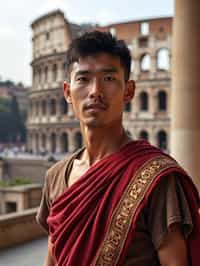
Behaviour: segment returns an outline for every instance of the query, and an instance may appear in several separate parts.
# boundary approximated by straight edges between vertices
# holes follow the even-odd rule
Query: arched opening
[[[44,100],[43,99],[41,105],[42,103],[42,115],[46,115],[46,101]]]
[[[127,136],[131,138],[132,138],[132,135],[130,131],[126,129],[125,131]]]
[[[53,66],[53,71],[52,69],[53,75],[53,81],[56,81],[57,79],[57,66],[55,63]]]
[[[48,79],[48,66],[45,66],[44,75],[44,77],[45,83]]]
[[[36,148],[35,152],[38,153],[39,149],[39,136],[37,132],[35,135],[35,150]]]
[[[45,151],[46,149],[46,135],[44,134],[42,134],[42,150]]]
[[[30,114],[29,112],[31,118],[33,115],[33,103],[34,102],[30,101]]]
[[[75,137],[76,149],[80,149],[82,146],[82,136],[80,132],[76,132],[75,135]]]
[[[37,100],[35,103],[35,116],[38,116],[39,112],[39,104]]]
[[[50,102],[50,113],[51,115],[55,115],[56,113],[56,100],[55,99],[51,99]]]
[[[148,54],[144,54],[141,58],[140,67],[141,71],[146,72],[150,70],[150,62],[151,64],[150,55]]]
[[[61,113],[63,114],[67,114],[68,110],[68,104],[65,99],[64,96],[61,100]]]
[[[131,65],[131,73],[133,73],[134,72],[135,64],[134,60],[132,58]]]
[[[124,111],[127,112],[131,112],[131,102],[127,102],[124,106]]]
[[[168,49],[164,48],[163,48],[159,50],[157,54],[157,66],[158,70],[164,71],[168,71],[170,67],[169,53]]]
[[[148,111],[148,94],[145,92],[141,92],[139,97],[140,103],[140,110],[143,111]]]
[[[148,140],[149,136],[147,131],[146,130],[142,130],[139,135],[140,140],[141,139]]]
[[[158,132],[158,137],[157,135],[158,143],[158,147],[161,149],[166,151],[167,149],[167,135],[165,131],[163,130],[162,130]]]
[[[67,78],[66,77],[66,62],[64,62],[63,65],[63,79]]]
[[[158,94],[158,110],[161,111],[166,111],[167,109],[167,96],[165,91],[160,91]]]
[[[56,152],[56,134],[54,133],[52,133],[50,137],[51,148],[51,152],[54,153]]]
[[[62,133],[61,138],[61,150],[63,153],[68,152],[68,137],[67,133]]]
[[[39,67],[38,72],[38,84],[40,84],[41,80],[41,69]]]
[[[28,141],[29,139],[28,144],[28,152],[32,153],[33,151],[33,136],[31,132],[28,136]]]

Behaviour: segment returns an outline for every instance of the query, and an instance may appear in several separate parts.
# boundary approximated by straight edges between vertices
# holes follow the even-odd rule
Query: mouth
[[[85,110],[92,111],[96,111],[97,112],[98,111],[102,111],[107,109],[105,105],[101,103],[91,103],[93,104],[89,104],[85,106]]]

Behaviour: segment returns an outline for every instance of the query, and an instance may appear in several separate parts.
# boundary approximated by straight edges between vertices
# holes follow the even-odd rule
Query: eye
[[[112,81],[115,81],[117,79],[112,75],[107,75],[104,77],[104,81],[110,81],[108,82]]]
[[[77,77],[76,81],[82,83],[90,81],[88,80],[90,79],[86,76],[81,76]]]

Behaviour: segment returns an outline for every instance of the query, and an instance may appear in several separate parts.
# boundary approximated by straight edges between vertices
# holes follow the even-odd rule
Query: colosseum
[[[28,138],[27,142],[28,150],[36,154],[43,152],[47,152],[61,155],[67,152],[72,152],[82,145],[82,139],[79,124],[74,116],[71,106],[66,103],[63,97],[62,88],[62,84],[65,77],[65,55],[68,45],[74,36],[78,36],[85,31],[95,28],[102,31],[109,31],[118,38],[125,40],[131,52],[132,56],[131,76],[136,82],[136,94],[133,101],[125,106],[124,111],[124,126],[129,133],[136,139],[142,138],[170,153],[170,106],[171,84],[171,53],[172,31],[172,23],[173,19],[170,17],[154,18],[142,20],[117,23],[101,27],[92,25],[78,25],[68,22],[62,11],[56,10],[37,19],[31,25],[33,33],[32,44],[32,87],[29,94],[29,108],[27,124],[28,134]]]

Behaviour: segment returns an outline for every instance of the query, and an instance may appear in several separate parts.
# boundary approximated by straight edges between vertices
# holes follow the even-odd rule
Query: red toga
[[[156,148],[152,146],[145,141],[136,141],[128,144],[115,153],[104,158],[95,164],[75,183],[53,202],[48,220],[50,234],[53,246],[53,255],[57,266],[69,266],[80,265],[84,266],[95,265],[123,265],[129,247],[134,238],[134,230],[137,219],[140,212],[148,202],[148,198],[162,177],[167,174],[177,172],[180,176],[182,185],[190,205],[194,226],[193,230],[188,239],[188,245],[192,266],[198,266],[198,251],[200,244],[200,216],[198,215],[199,201],[198,193],[190,179],[181,167],[179,167],[176,161]]]

